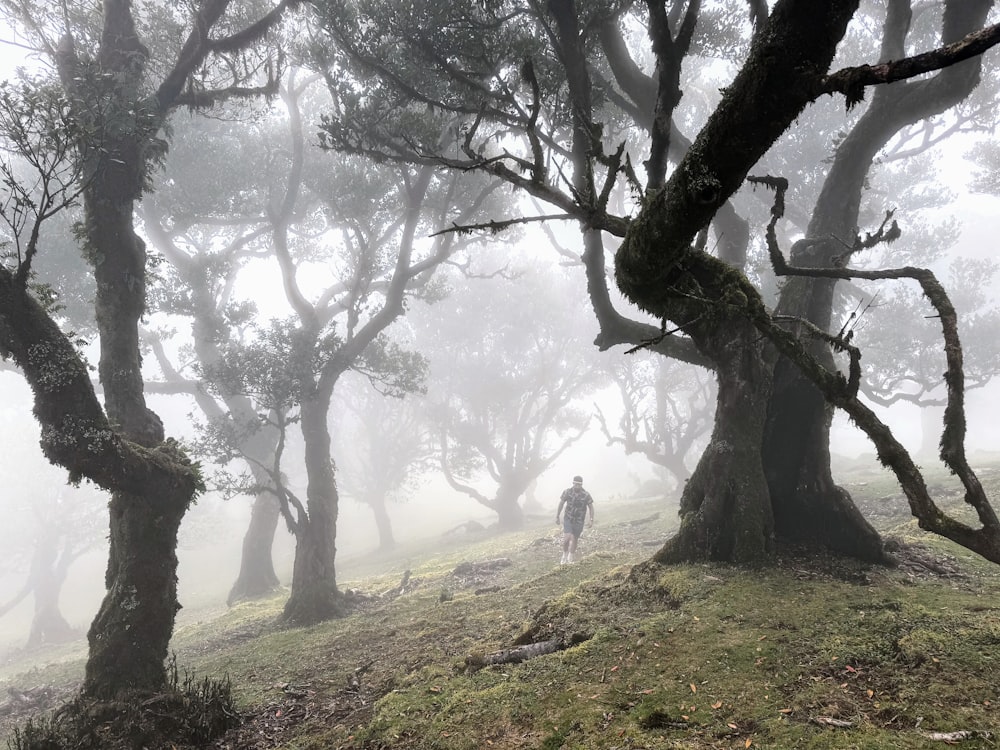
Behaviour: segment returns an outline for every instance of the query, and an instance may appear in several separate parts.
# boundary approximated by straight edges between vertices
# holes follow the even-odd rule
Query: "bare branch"
[[[850,109],[863,99],[865,87],[909,79],[923,74],[948,67],[962,61],[978,56],[1000,43],[1000,24],[995,24],[978,31],[972,32],[959,41],[911,57],[875,65],[865,65],[846,68],[824,77],[818,86],[817,95],[839,93],[845,94],[847,108]]]
[[[454,224],[450,227],[430,234],[429,237],[435,237],[451,233],[468,234],[477,231],[488,231],[492,234],[496,234],[517,225],[558,220],[575,220],[575,216],[563,213],[526,217],[522,217],[500,221],[490,220],[486,222],[464,225]]]

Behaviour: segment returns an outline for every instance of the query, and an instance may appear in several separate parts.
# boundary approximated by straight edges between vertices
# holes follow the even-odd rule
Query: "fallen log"
[[[507,649],[484,655],[480,654],[471,654],[465,659],[466,671],[475,672],[485,667],[502,664],[516,664],[532,658],[566,649],[569,645],[562,639],[553,639]]]

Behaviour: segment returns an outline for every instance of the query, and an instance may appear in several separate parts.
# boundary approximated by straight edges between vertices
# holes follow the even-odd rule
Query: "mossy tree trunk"
[[[764,449],[765,465],[774,503],[776,533],[792,543],[820,544],[833,550],[867,560],[885,560],[880,537],[855,506],[848,493],[834,482],[830,462],[830,430],[833,408],[798,367],[782,357],[776,367]],[[979,80],[980,57],[946,68],[932,78],[875,89],[869,108],[839,146],[806,232],[811,241],[798,243],[791,256],[791,265],[829,268],[845,250],[842,241],[829,238],[850,238],[856,233],[865,183],[878,153],[902,127],[942,112],[967,97]],[[797,277],[785,281],[776,313],[805,319],[825,331],[831,330],[836,280]],[[981,26],[992,3],[987,0],[947,4],[942,41],[949,44]],[[908,3],[891,4],[883,30],[882,60],[900,58],[911,20]],[[812,354],[830,371],[836,366],[826,344],[812,347]]]
[[[90,649],[83,687],[84,695],[111,699],[125,690],[156,691],[166,686],[165,660],[177,610],[176,547],[178,526],[194,497],[190,483],[142,486],[134,491],[114,491],[110,505],[110,551],[106,580],[107,592],[88,634]],[[97,282],[96,307],[101,346],[99,370],[108,414],[127,438],[151,448],[164,440],[162,422],[145,404],[138,333],[139,319],[145,308],[145,245],[133,231],[133,206],[140,193],[143,167],[136,142],[125,137],[109,151],[115,157],[97,167],[95,177],[85,193],[87,244]]]
[[[770,364],[755,329],[746,321],[733,320],[727,329],[729,337],[717,336],[710,355],[717,365],[718,392],[714,427],[710,442],[685,486],[680,503],[681,524],[678,532],[653,558],[660,562],[676,562],[684,560],[716,560],[743,563],[760,562],[772,552],[774,529],[770,497],[760,452],[771,380]]]
[[[149,488],[141,495],[118,492],[113,495],[110,507],[110,531],[111,549],[106,577],[107,593],[88,633],[90,652],[86,666],[83,693],[96,698],[113,698],[123,690],[153,691],[163,689],[167,683],[165,663],[176,614],[180,607],[177,597],[176,556],[177,532],[189,499],[169,488]]]
[[[90,650],[82,693],[94,698],[113,698],[131,691],[155,691],[166,685],[165,657],[177,607],[174,546],[178,524],[192,498],[203,488],[199,474],[171,440],[149,448],[127,437],[112,426],[96,398],[87,369],[71,343],[18,279],[6,269],[0,272],[0,349],[20,367],[35,394],[35,414],[42,426],[42,448],[49,460],[70,470],[70,477],[86,477],[112,493],[110,539],[111,551],[107,575],[109,589],[89,633]]]
[[[82,169],[84,253],[92,266],[96,283],[95,310],[100,342],[99,374],[105,402],[102,409],[78,352],[27,289],[40,223],[36,223],[29,250],[20,256],[16,274],[0,268],[0,353],[13,359],[33,388],[35,414],[42,427],[42,449],[49,460],[68,469],[72,480],[89,479],[113,494],[110,505],[110,554],[106,581],[108,590],[88,635],[90,649],[82,691],[86,698],[109,699],[161,690],[167,682],[165,659],[177,609],[175,550],[178,524],[197,493],[205,488],[199,472],[173,440],[165,440],[162,422],[145,404],[138,327],[146,302],[146,247],[134,230],[134,208],[148,182],[150,170],[166,150],[160,132],[171,110],[183,102],[193,107],[204,104],[187,85],[190,74],[202,70],[212,49],[212,34],[231,0],[223,0],[203,7],[178,45],[176,60],[158,60],[157,70],[166,71],[162,80],[153,80],[148,68],[150,49],[141,41],[130,0],[105,0],[83,15],[65,20],[58,43],[46,36],[51,26],[23,16],[22,9],[6,4],[10,17],[25,21],[25,34],[52,59],[71,114],[70,131]],[[296,0],[289,0],[253,24],[249,32],[227,27],[227,49],[234,53],[258,42]],[[213,103],[229,95],[222,92],[201,92]]]

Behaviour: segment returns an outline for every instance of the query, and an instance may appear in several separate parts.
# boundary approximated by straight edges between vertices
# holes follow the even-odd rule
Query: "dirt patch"
[[[334,693],[314,689],[311,685],[280,684],[275,686],[280,695],[250,712],[243,714],[240,726],[232,730],[212,746],[218,750],[255,750],[285,746],[291,739],[305,730],[308,725],[319,724],[334,727],[341,725],[351,726],[367,723],[371,715],[373,704],[381,694],[355,682]]]

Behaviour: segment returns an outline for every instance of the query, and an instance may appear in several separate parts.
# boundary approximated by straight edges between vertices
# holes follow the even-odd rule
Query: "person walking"
[[[578,475],[573,477],[573,485],[562,493],[556,515],[556,523],[559,524],[561,516],[564,534],[562,546],[563,550],[560,564],[566,564],[576,562],[575,554],[579,538],[583,531],[586,517],[589,510],[589,526],[593,527],[594,519],[594,508],[592,495],[583,488],[583,478]]]

